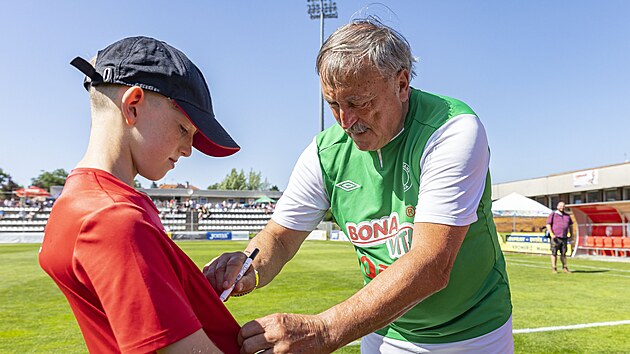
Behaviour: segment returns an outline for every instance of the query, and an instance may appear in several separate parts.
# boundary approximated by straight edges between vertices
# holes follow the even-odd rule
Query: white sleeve
[[[314,139],[300,156],[293,170],[287,187],[277,204],[274,212],[272,218],[275,222],[289,229],[303,231],[311,231],[315,229],[323,218],[330,205],[329,199],[325,191],[321,169],[317,152],[316,142]]]
[[[418,203],[416,207],[415,222],[428,222],[456,226],[468,226],[477,220],[476,212],[485,187],[485,182],[489,165],[490,154],[485,129],[476,115],[465,114],[454,117],[433,133],[426,146],[420,161],[420,175]]]

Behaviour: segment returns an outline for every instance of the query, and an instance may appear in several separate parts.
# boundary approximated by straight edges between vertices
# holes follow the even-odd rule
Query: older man
[[[240,333],[242,352],[251,353],[266,349],[276,352],[330,352],[362,336],[362,353],[388,352],[451,351],[495,353],[513,352],[510,294],[504,259],[499,247],[491,211],[491,186],[488,172],[489,152],[484,128],[474,112],[460,101],[410,88],[414,60],[408,42],[397,32],[373,19],[351,22],[334,32],[319,51],[317,66],[325,97],[338,123],[318,135],[299,158],[284,194],[277,204],[272,220],[250,243],[244,252],[224,254],[207,266],[206,275],[216,290],[222,291],[231,285],[247,254],[255,248],[261,249],[253,268],[236,286],[236,294],[243,294],[270,282],[295,254],[306,237],[319,223],[329,208],[355,247],[366,285],[350,298],[317,315],[273,314],[245,324]]]

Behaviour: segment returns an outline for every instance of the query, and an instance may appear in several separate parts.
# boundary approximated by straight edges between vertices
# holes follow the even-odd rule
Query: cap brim
[[[213,113],[206,112],[188,103],[175,99],[177,104],[190,121],[194,124],[198,131],[193,138],[193,146],[204,154],[216,157],[223,157],[231,155],[239,151],[240,147],[231,137],[215,118]]]

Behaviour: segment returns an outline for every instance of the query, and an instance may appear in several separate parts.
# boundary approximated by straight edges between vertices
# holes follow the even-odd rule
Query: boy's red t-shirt
[[[40,265],[54,280],[67,298],[81,329],[89,351],[96,353],[122,352],[129,353],[141,353],[152,352],[178,341],[202,328],[211,340],[225,353],[238,353],[237,335],[240,328],[198,267],[166,234],[159,218],[158,210],[150,199],[108,173],[100,170],[81,168],[73,170],[67,180],[62,194],[53,207],[47,226],[39,258]]]

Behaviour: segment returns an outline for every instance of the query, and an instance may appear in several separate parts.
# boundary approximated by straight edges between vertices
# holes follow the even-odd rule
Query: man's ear
[[[396,81],[399,97],[402,103],[408,101],[410,93],[410,75],[408,69],[403,69],[397,74]]]
[[[121,111],[126,123],[129,125],[133,125],[136,123],[140,108],[141,104],[143,104],[145,100],[145,94],[143,89],[137,86],[130,87],[123,93],[121,103]]]

